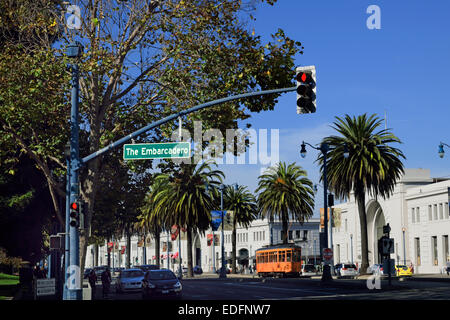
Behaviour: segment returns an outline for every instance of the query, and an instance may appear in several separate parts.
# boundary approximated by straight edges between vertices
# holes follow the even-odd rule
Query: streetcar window
[[[298,250],[294,252],[294,262],[300,262],[301,260],[301,255],[300,250],[299,252]]]
[[[281,262],[285,262],[284,256],[284,252],[282,251],[279,252],[278,261]]]
[[[292,252],[291,251],[287,251],[287,257],[286,261],[289,262],[293,261],[292,260]]]

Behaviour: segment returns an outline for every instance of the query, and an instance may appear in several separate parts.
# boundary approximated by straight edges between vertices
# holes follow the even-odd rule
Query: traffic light
[[[297,67],[296,70],[297,92],[297,113],[300,114],[308,113],[312,113],[316,112],[316,75],[315,66],[306,66],[304,67]]]
[[[226,212],[226,222],[229,226],[232,222],[231,219],[231,214],[230,212]]]
[[[79,227],[79,206],[77,202],[72,202],[70,205],[70,226],[73,227]]]
[[[330,193],[329,195],[328,193],[328,207],[333,207],[334,205],[334,195]]]

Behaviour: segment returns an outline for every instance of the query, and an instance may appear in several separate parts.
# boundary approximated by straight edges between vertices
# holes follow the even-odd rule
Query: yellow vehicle
[[[412,276],[412,272],[410,268],[405,265],[396,265],[395,268],[397,277],[398,276]]]

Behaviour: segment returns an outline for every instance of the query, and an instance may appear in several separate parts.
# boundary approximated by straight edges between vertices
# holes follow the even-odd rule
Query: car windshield
[[[356,269],[356,266],[353,264],[346,264],[345,263],[344,268],[352,268]]]
[[[315,271],[315,269],[313,265],[305,265],[304,268],[306,271]]]
[[[407,266],[403,265],[398,265],[397,268],[400,269],[407,270],[408,269]]]
[[[142,271],[134,270],[132,271],[125,271],[121,273],[121,278],[132,278],[139,277],[143,276],[143,272]]]
[[[176,277],[174,273],[166,271],[150,271],[149,274],[148,279],[153,280],[167,280],[176,279]]]

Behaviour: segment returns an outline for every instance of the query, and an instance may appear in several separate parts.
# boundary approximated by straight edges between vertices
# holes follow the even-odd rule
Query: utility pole
[[[68,65],[68,66],[72,73],[71,107],[70,128],[70,196],[69,194],[70,203],[77,203],[79,199],[79,169],[80,165],[79,150],[79,125],[78,121],[79,111],[79,68],[77,63],[73,63]],[[80,254],[79,249],[79,226],[75,225],[70,225],[70,231],[69,229],[70,239],[69,244],[70,250],[69,269],[75,273],[74,278],[69,285],[67,300],[81,300],[82,298],[81,279],[79,261]],[[83,48],[80,42],[69,44],[67,51],[67,57],[75,59],[81,57]]]

